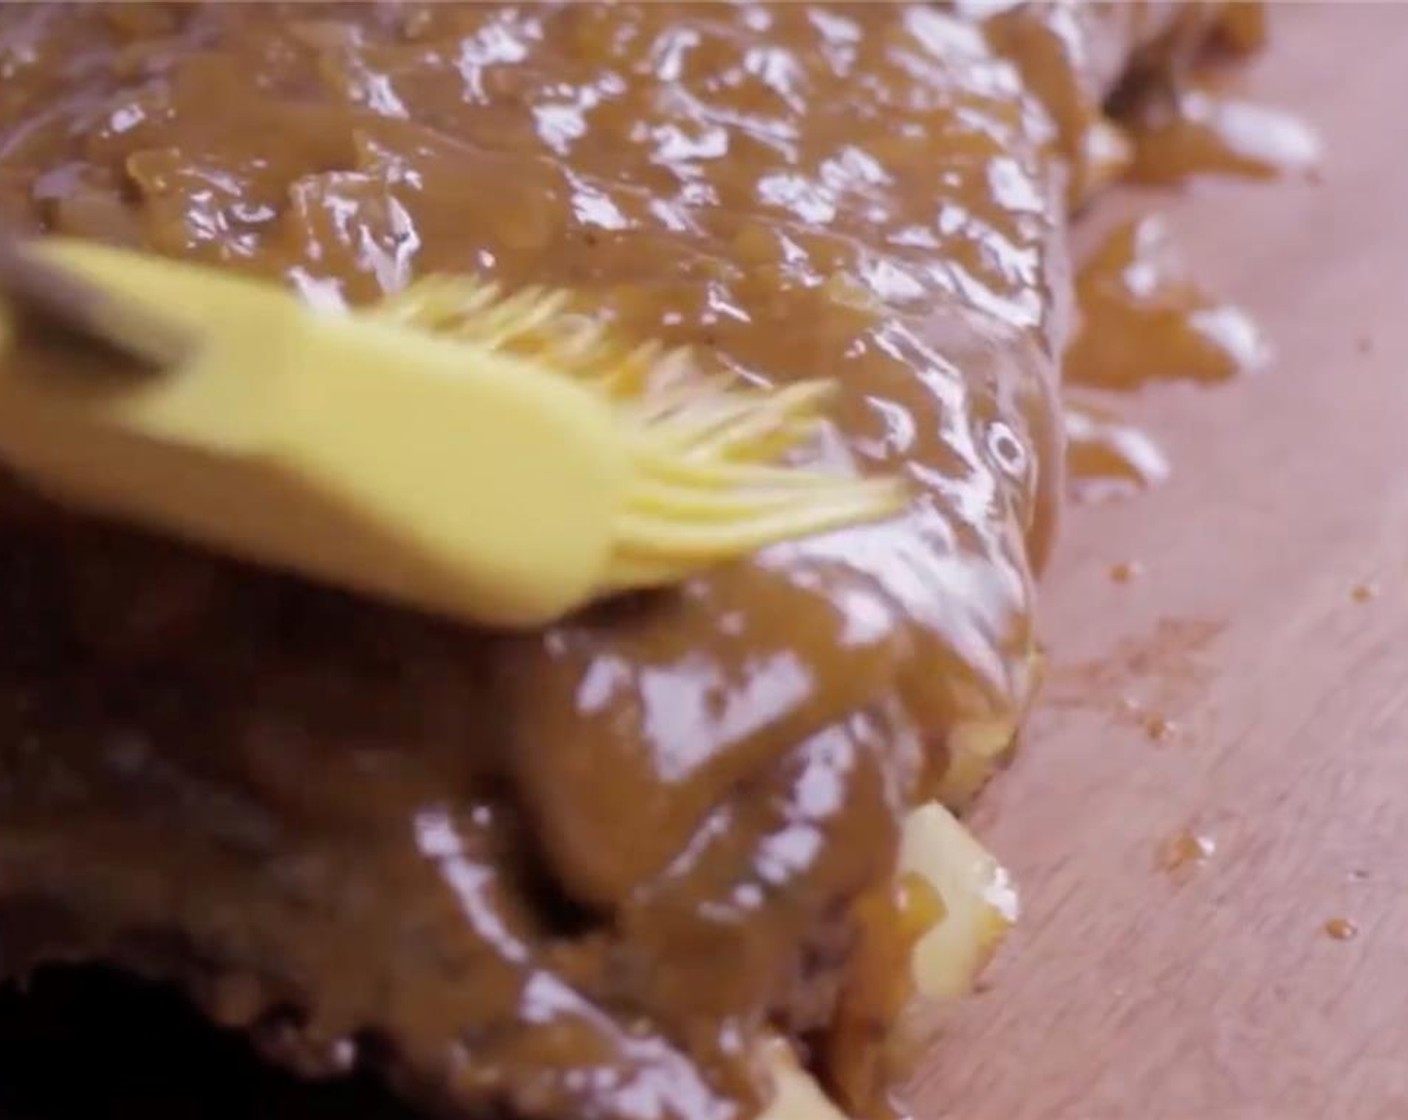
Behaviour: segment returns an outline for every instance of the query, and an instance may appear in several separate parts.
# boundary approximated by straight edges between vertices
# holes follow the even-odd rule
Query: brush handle
[[[8,232],[0,232],[0,296],[9,302],[23,326],[44,336],[56,334],[68,341],[76,339],[95,345],[154,372],[178,366],[194,349],[197,341],[188,331],[165,318],[116,298],[64,269],[29,252],[22,240]]]

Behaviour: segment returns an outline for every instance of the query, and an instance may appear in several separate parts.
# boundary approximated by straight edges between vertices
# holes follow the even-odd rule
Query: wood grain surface
[[[1320,129],[1329,153],[1318,183],[1201,182],[1176,192],[1128,192],[1115,207],[1165,210],[1199,273],[1258,314],[1279,354],[1265,374],[1228,386],[1146,389],[1127,406],[1169,450],[1175,474],[1163,488],[1130,502],[1071,510],[1043,598],[1053,677],[1018,762],[985,796],[974,822],[1023,886],[1024,918],[981,995],[956,1012],[919,1085],[917,1120],[1210,1120],[1408,1118],[1408,4],[1340,2],[1314,6],[1273,2],[1273,46],[1236,84],[1250,95],[1293,108]],[[1207,860],[1165,870],[1166,845],[1185,831],[1216,846]],[[1135,560],[1144,572],[1127,583],[1112,578],[1111,566]],[[1324,927],[1342,917],[1358,935],[1336,940]]]

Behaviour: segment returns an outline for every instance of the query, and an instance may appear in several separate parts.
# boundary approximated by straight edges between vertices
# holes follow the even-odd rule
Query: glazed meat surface
[[[42,961],[105,961],[182,986],[217,1022],[251,1030],[271,1057],[309,1075],[345,1072],[366,1055],[412,1098],[448,1112],[565,1120],[717,1120],[754,1114],[767,1100],[754,1042],[769,1027],[807,1040],[823,1076],[848,1105],[870,1107],[878,1089],[833,1030],[850,969],[884,945],[901,820],[925,798],[965,799],[1004,752],[1034,686],[1031,582],[1050,535],[1061,459],[1053,399],[1067,319],[1066,201],[1093,179],[1092,116],[1135,52],[1199,37],[1205,28],[1179,7],[1026,5],[991,22],[925,5],[652,4],[8,5],[0,14],[0,212],[27,229],[100,239],[273,277],[320,306],[364,305],[436,270],[562,288],[629,337],[692,345],[706,365],[764,385],[825,375],[841,383],[841,408],[812,455],[842,470],[904,472],[916,495],[904,517],[766,551],[670,592],[614,605],[525,640],[470,633],[65,515],[11,488],[0,513],[0,973],[18,977]]]

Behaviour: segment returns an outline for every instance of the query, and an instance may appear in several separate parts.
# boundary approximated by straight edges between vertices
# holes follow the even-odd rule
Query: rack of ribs
[[[637,336],[690,346],[710,367],[763,385],[825,375],[842,386],[836,422],[807,454],[844,470],[905,473],[916,496],[903,517],[773,548],[668,592],[608,606],[526,639],[468,632],[66,514],[8,484],[0,517],[0,975],[21,980],[43,965],[100,962],[178,988],[211,1020],[250,1034],[268,1060],[316,1078],[370,1065],[412,1103],[451,1116],[560,1120],[740,1120],[763,1112],[881,1114],[898,1067],[894,1028],[914,988],[954,965],[910,952],[966,911],[912,847],[971,843],[934,802],[960,809],[1006,756],[1038,679],[1032,582],[1050,543],[1061,480],[1058,374],[1070,316],[1069,213],[1118,172],[1122,148],[1100,108],[1116,85],[1167,71],[1214,39],[1246,37],[1249,9],[1187,4],[389,4],[9,5],[0,14],[0,213],[20,228],[95,238],[281,279],[318,305],[368,305],[437,270],[571,290],[579,308]],[[775,1103],[777,1038],[826,1091],[792,1087]]]

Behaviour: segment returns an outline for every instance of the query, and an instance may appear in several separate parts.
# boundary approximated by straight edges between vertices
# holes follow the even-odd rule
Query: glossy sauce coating
[[[13,6],[0,13],[0,211],[33,230],[92,236],[279,278],[318,304],[364,303],[436,269],[564,287],[628,335],[696,345],[715,367],[766,384],[825,374],[845,390],[835,429],[814,452],[835,465],[908,472],[919,496],[904,518],[772,550],[668,594],[618,605],[524,642],[468,634],[39,509],[8,520],[0,577],[0,863],[0,965],[10,972],[55,955],[108,958],[186,984],[217,1020],[254,1029],[271,1055],[310,1074],[345,1071],[370,1033],[405,1091],[449,1110],[496,1109],[525,1117],[718,1119],[755,1112],[767,1095],[752,1059],[764,1024],[827,1040],[848,973],[904,969],[903,953],[864,950],[888,906],[899,820],[923,796],[957,792],[953,753],[981,741],[960,786],[982,781],[1033,690],[1031,572],[1046,550],[1060,481],[1062,432],[1052,401],[1069,300],[1064,238],[1067,143],[1134,48],[1186,23],[1131,4],[1072,24],[1091,52],[1048,56],[1007,46],[1006,32],[920,5],[424,5]],[[858,1109],[877,1097],[869,1035],[829,1060],[833,1088]],[[1071,13],[1055,4],[1008,17],[1053,27]],[[1045,93],[1075,84],[1088,96],[1059,109]]]

